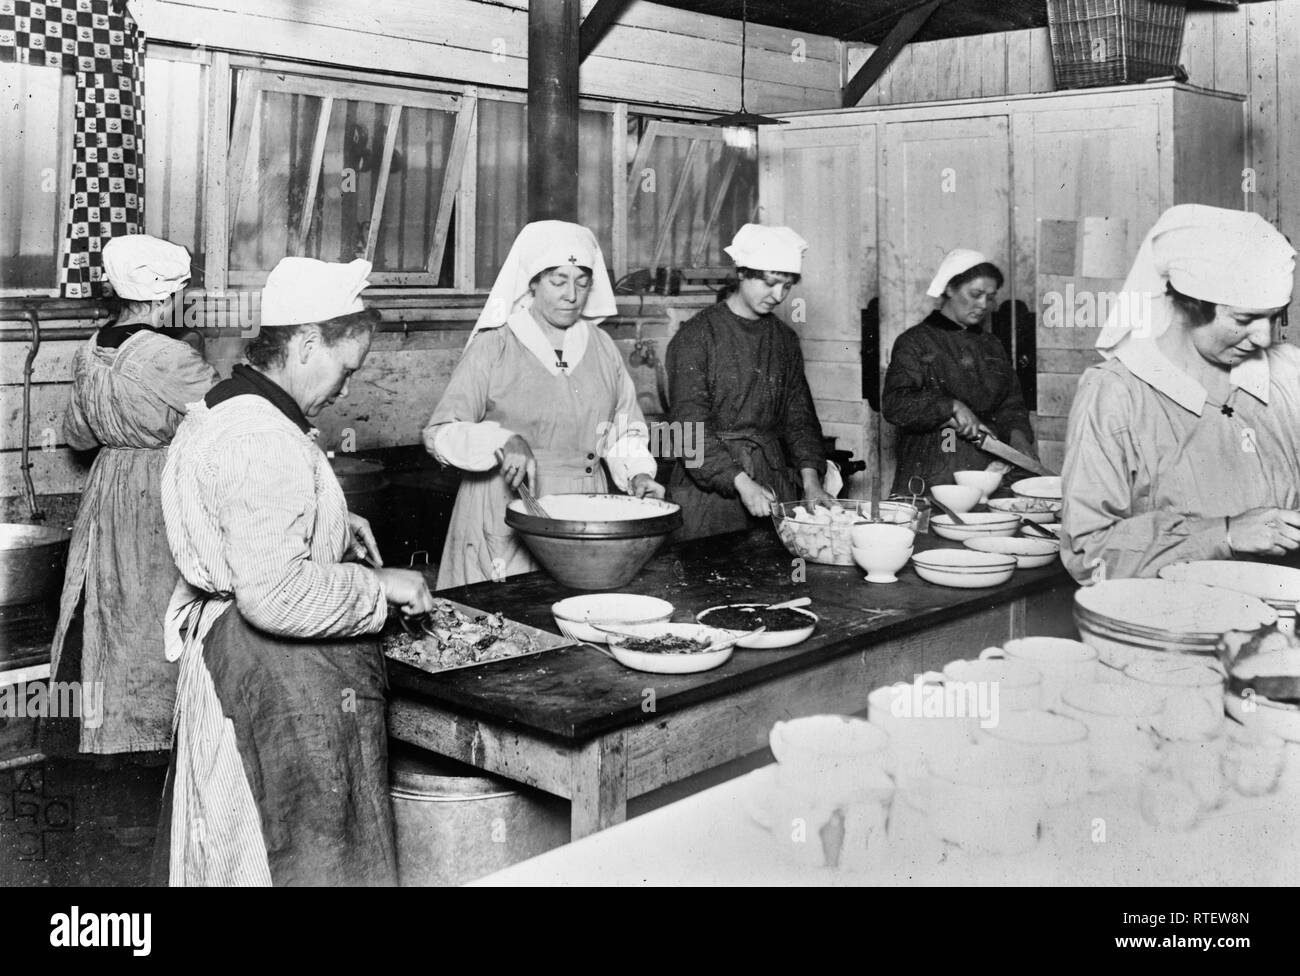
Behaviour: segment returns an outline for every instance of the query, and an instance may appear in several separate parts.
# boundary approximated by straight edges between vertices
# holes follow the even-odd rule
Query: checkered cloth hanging
[[[114,236],[144,232],[143,54],[145,38],[122,0],[53,0],[49,2],[0,1],[0,60],[49,66],[76,76],[76,108],[70,214],[65,236],[60,273],[60,293],[67,298],[101,297],[105,289],[101,251],[103,243]]]

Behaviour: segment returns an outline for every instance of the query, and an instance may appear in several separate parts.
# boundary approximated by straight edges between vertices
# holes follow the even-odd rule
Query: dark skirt
[[[225,715],[233,722],[240,757],[260,815],[272,881],[276,886],[396,885],[396,856],[387,762],[386,671],[378,639],[300,640],[272,635],[252,627],[233,606],[213,626],[204,643],[204,659]]]

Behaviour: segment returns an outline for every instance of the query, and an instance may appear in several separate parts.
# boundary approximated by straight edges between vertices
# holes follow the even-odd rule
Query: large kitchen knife
[[[1059,473],[1053,471],[1032,457],[1013,448],[990,435],[985,434],[980,441],[976,442],[976,446],[980,449],[1003,460],[1039,475],[1055,476]]]

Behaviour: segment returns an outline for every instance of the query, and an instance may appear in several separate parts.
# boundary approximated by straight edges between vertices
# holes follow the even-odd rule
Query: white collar
[[[1201,416],[1207,394],[1203,386],[1172,363],[1160,350],[1153,339],[1130,336],[1115,349],[1114,354],[1134,375],[1197,416]],[[1231,385],[1248,393],[1265,405],[1269,403],[1270,372],[1266,351],[1262,351],[1233,367],[1229,375]]]
[[[520,309],[511,314],[505,324],[518,339],[538,360],[551,375],[558,375],[563,371],[557,363],[554,349],[536,321],[527,309]],[[564,340],[561,355],[568,370],[575,368],[582,359],[588,346],[590,325],[580,318],[575,324],[564,331]]]

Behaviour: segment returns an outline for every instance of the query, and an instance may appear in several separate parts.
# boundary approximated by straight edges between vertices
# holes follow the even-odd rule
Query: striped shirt
[[[234,600],[241,614],[255,627],[289,637],[343,637],[380,632],[387,618],[387,605],[376,573],[360,565],[341,562],[351,545],[344,494],[322,450],[264,398],[245,394],[208,408],[203,402],[191,404],[169,450],[161,485],[163,510],[171,552],[182,575],[195,588]]]

